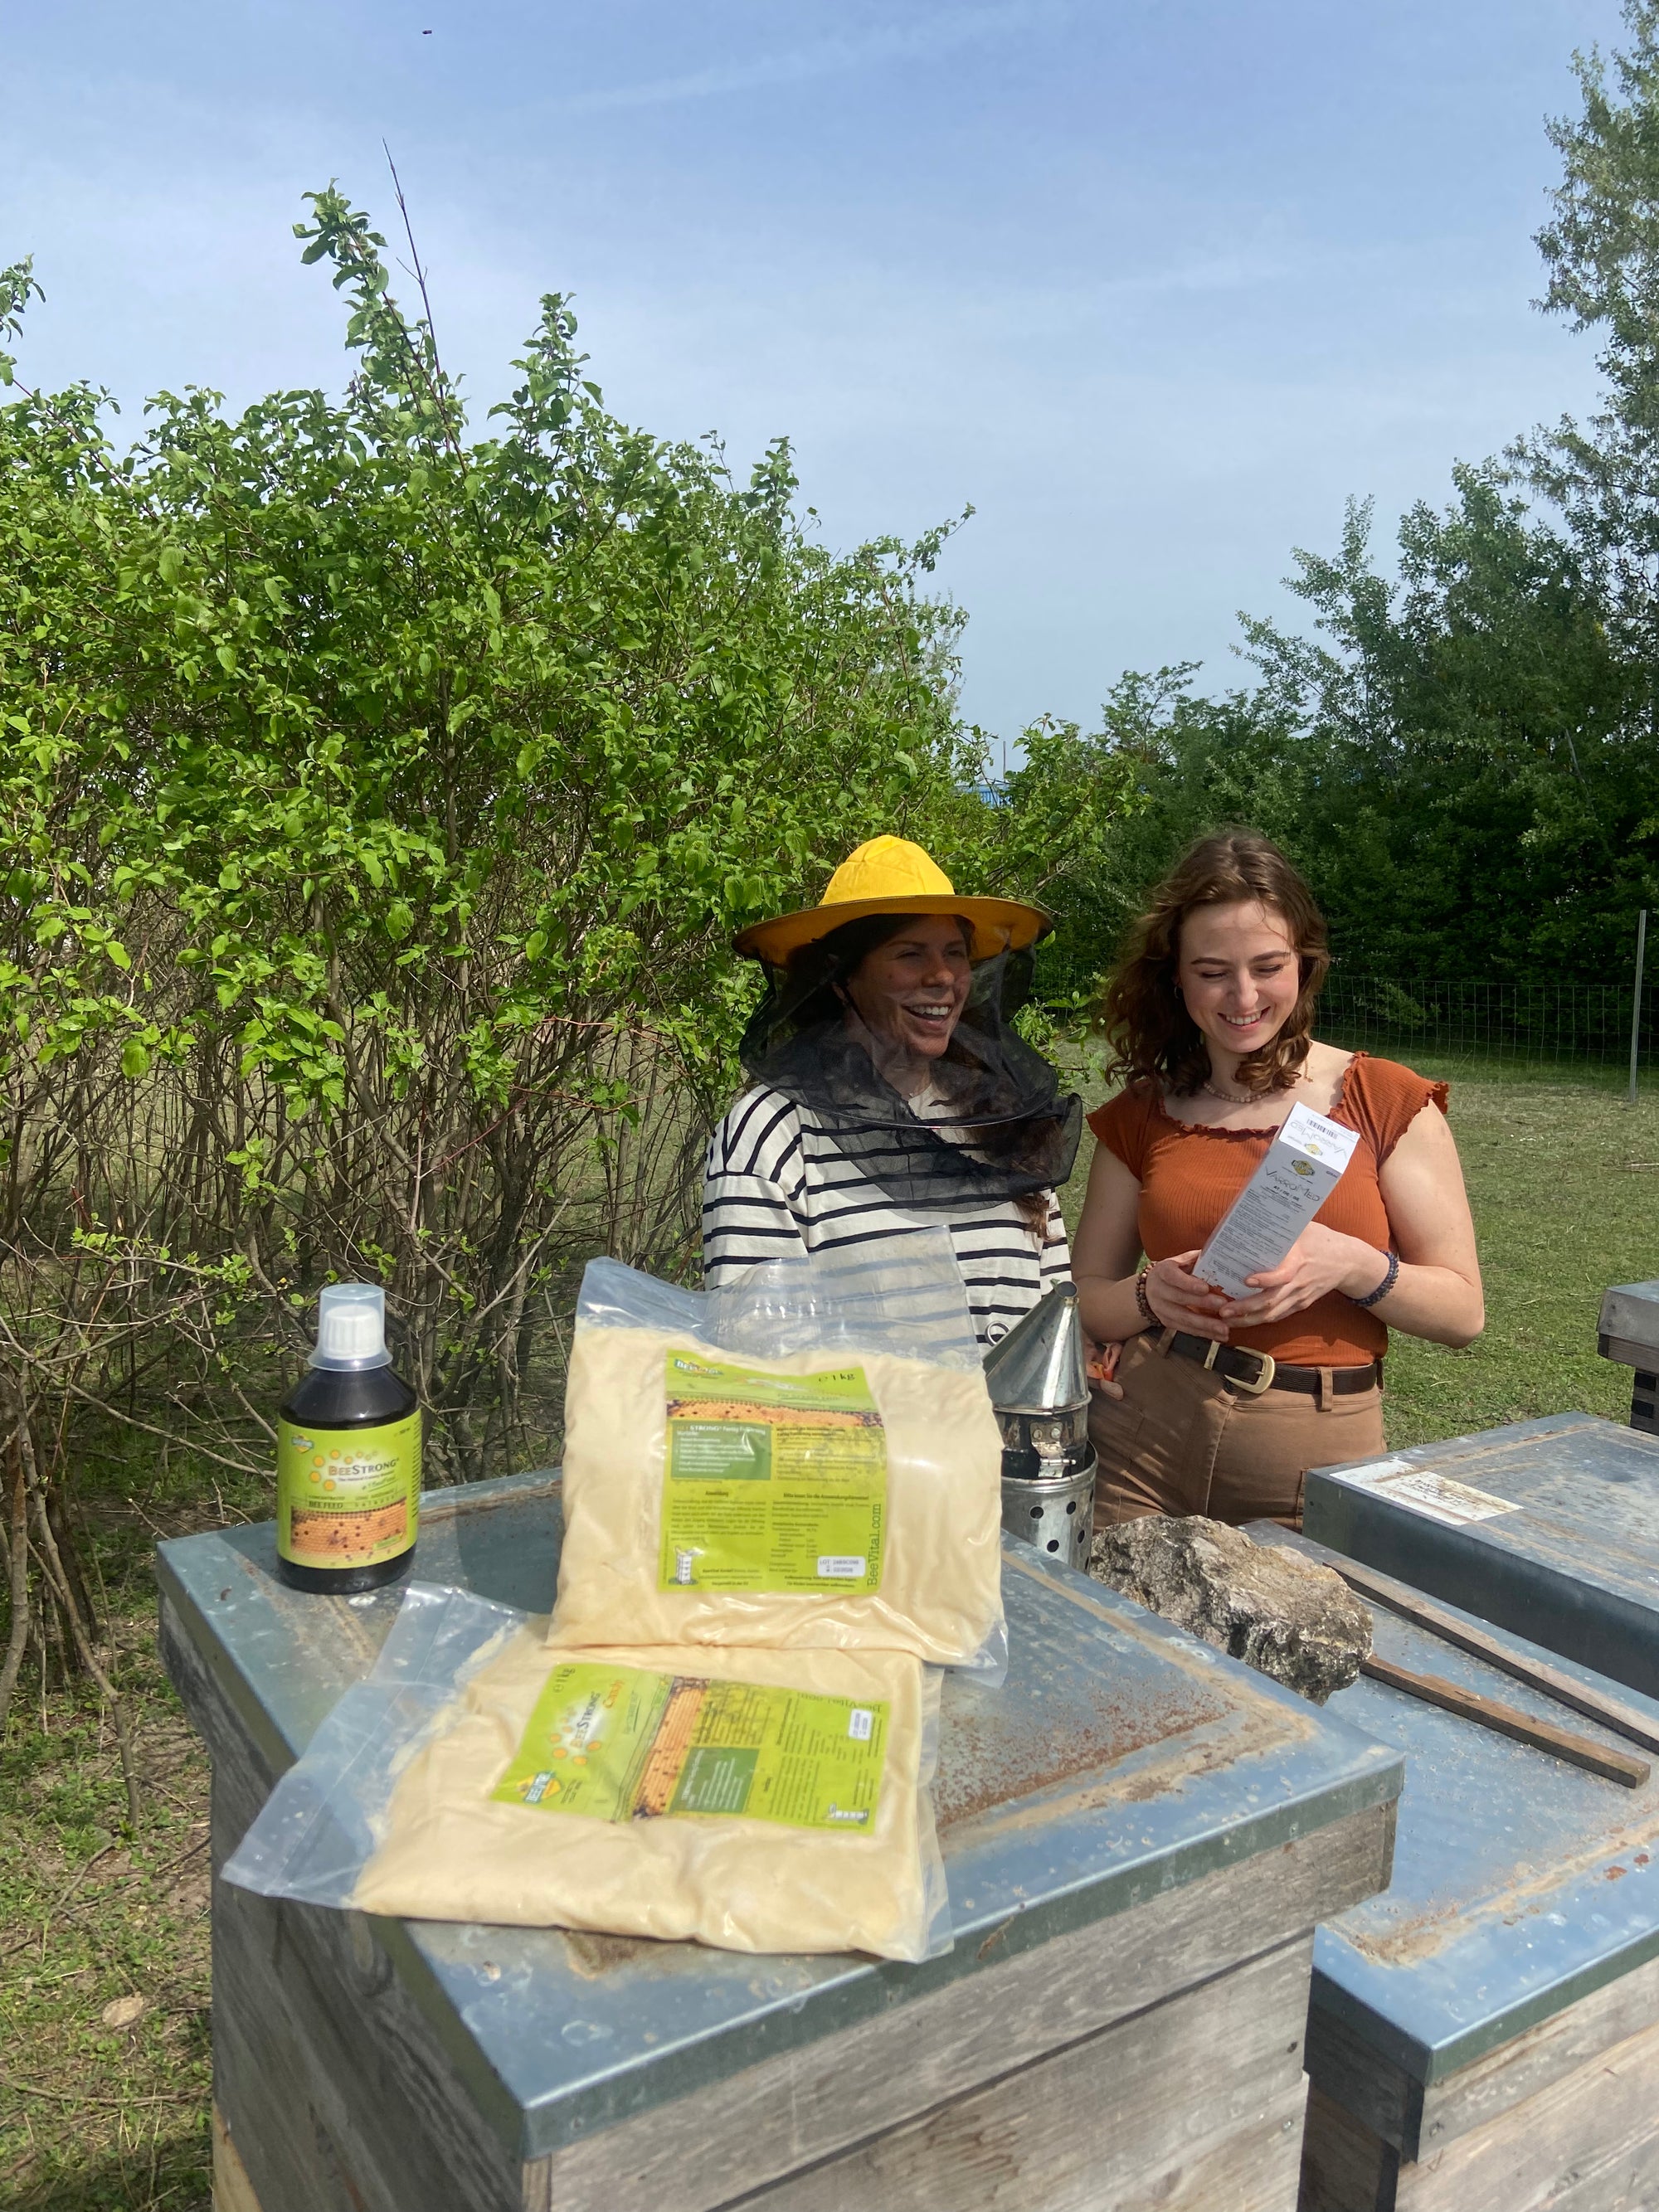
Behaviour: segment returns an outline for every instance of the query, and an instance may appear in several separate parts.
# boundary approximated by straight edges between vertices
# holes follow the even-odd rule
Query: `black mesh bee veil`
[[[748,1076],[808,1109],[867,1179],[906,1211],[938,1215],[966,1213],[1061,1185],[1071,1174],[1080,1135],[1083,1104],[1078,1096],[1061,1092],[1057,1071],[1012,1027],[1012,1018],[1030,994],[1030,952],[1004,952],[975,964],[968,1000],[944,1054],[929,1064],[925,1089],[908,1097],[881,1073],[879,1046],[836,990],[869,951],[902,926],[902,917],[877,915],[850,923],[794,955],[787,969],[767,965],[767,990],[744,1032],[739,1057]]]

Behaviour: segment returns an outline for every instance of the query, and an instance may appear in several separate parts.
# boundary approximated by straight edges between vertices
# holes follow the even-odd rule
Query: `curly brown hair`
[[[1258,902],[1282,918],[1299,958],[1300,991],[1290,1017],[1267,1044],[1238,1060],[1236,1077],[1252,1097],[1291,1087],[1308,1054],[1313,1012],[1330,963],[1326,924],[1304,880],[1281,852],[1267,839],[1246,829],[1226,829],[1197,841],[1153,892],[1146,909],[1131,927],[1123,954],[1106,982],[1097,1020],[1115,1055],[1107,1072],[1132,1085],[1157,1083],[1177,1096],[1199,1091],[1211,1072],[1206,1044],[1176,988],[1181,928],[1188,913],[1206,905]]]

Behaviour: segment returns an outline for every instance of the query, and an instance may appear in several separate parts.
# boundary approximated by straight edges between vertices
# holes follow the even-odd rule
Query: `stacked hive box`
[[[1012,1663],[1000,1692],[948,1678],[936,1798],[957,1938],[951,1954],[913,1967],[850,1958],[767,1958],[544,1931],[367,1920],[215,1887],[214,2041],[224,2204],[243,2212],[833,2212],[854,2203],[927,2212],[1049,2212],[1154,2202],[1167,2212],[1292,2212],[1305,2098],[1301,2059],[1313,1925],[1387,1885],[1400,1758],[1024,1546],[1004,1555]],[[191,1537],[161,1547],[162,1633],[170,1671],[213,1754],[215,1862],[219,1864],[342,1691],[368,1669],[397,1609],[396,1592],[356,1602],[299,1596],[278,1584],[268,1527]],[[423,1504],[422,1574],[529,1609],[545,1602],[559,1552],[559,1484],[544,1475],[437,1493]]]
[[[1659,1774],[1632,1789],[1368,1680],[1332,1700],[1332,1710],[1408,1755],[1394,1887],[1319,1935],[1307,2055],[1312,2084],[1303,2212],[1626,2212],[1659,2203]],[[1310,1477],[1304,1539],[1260,1524],[1249,1533],[1343,1565],[1340,1553],[1431,1594],[1446,1612],[1517,1657],[1551,1667],[1659,1726],[1659,1441],[1588,1415],[1566,1413]],[[1632,1741],[1381,1606],[1375,1612],[1378,1654],[1630,1755]]]

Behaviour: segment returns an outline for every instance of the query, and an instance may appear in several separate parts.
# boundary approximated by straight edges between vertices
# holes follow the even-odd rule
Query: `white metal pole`
[[[1638,1073],[1640,1042],[1642,998],[1648,910],[1639,911],[1633,993],[1630,1055],[1628,1103],[1633,1106],[1638,1098]]]

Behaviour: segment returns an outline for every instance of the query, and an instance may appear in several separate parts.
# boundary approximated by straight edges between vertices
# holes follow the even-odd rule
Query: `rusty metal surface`
[[[1335,2014],[1380,2053],[1425,2083],[1441,2079],[1659,1954],[1659,1761],[1647,1784],[1632,1790],[1367,1679],[1332,1698],[1328,1710],[1407,1755],[1390,1890],[1344,1913],[1317,1934],[1311,2048],[1322,2011]],[[1453,1681],[1625,1751],[1626,1740],[1379,1606],[1373,1607],[1376,1647],[1382,1657]],[[1659,1704],[1558,1656],[1553,1663],[1659,1720]],[[1340,1565],[1334,1552],[1265,1522],[1248,1530],[1255,1539]],[[1510,1632],[1491,1631],[1519,1653],[1552,1656]]]
[[[486,2067],[523,2113],[522,2154],[538,2157],[585,2131],[1001,1963],[1007,1957],[1395,1796],[1401,1776],[1399,1756],[1085,1578],[1009,1540],[1003,1578],[1012,1649],[1008,1684],[994,1692],[946,1678],[936,1798],[957,1940],[951,1954],[917,1967],[846,1958],[763,1958],[563,1933],[413,1923],[388,1930],[400,1969],[467,2071]],[[396,1613],[396,1590],[343,1601],[292,1593],[275,1580],[271,1531],[256,1527],[161,1546],[158,1569],[170,1607],[275,1772],[292,1762],[338,1693],[365,1671]],[[560,1530],[557,1478],[542,1474],[437,1495],[424,1503],[417,1573],[532,1610],[546,1607],[554,1589]]]
[[[1315,1471],[1307,1479],[1304,1531],[1310,1537],[1652,1696],[1659,1698],[1659,1439],[1598,1417],[1570,1413],[1406,1450],[1382,1461]],[[1462,1526],[1449,1526],[1366,1487],[1368,1469],[1385,1465],[1432,1470],[1518,1509]]]

